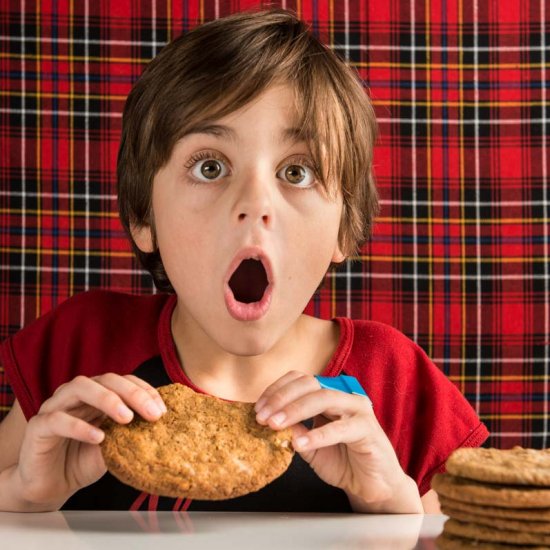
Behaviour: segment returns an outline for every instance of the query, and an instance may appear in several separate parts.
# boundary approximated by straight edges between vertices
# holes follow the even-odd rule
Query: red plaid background
[[[492,432],[491,445],[547,447],[550,320],[548,218],[548,76],[550,72],[549,0],[431,0],[315,1],[271,3],[296,10],[317,36],[355,66],[368,87],[380,120],[381,134],[374,161],[383,204],[373,241],[313,299],[307,311],[325,318],[341,315],[378,320],[396,326],[421,345],[471,402]],[[150,277],[137,267],[116,215],[115,169],[122,110],[126,94],[148,61],[172,38],[202,22],[259,4],[245,1],[56,1],[0,1],[0,169],[1,339],[9,335],[75,293],[97,287],[144,293],[154,292]],[[0,415],[8,410],[13,398],[0,369]]]

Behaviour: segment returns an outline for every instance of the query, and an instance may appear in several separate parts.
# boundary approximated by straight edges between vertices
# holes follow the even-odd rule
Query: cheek
[[[320,272],[328,268],[338,241],[341,213],[342,209],[340,203],[328,203],[324,201],[316,201],[307,212],[303,212],[287,241],[293,244],[295,258],[303,258],[312,269],[315,267],[315,271]],[[318,276],[318,272],[314,276]]]
[[[340,203],[328,203],[325,201],[319,201],[315,206],[313,210],[315,214],[310,214],[307,218],[306,230],[310,235],[315,236],[320,247],[326,247],[332,249],[336,241],[339,230],[342,211],[342,207]]]
[[[207,246],[206,240],[209,232],[200,221],[192,210],[184,206],[179,198],[167,199],[163,196],[153,200],[153,210],[155,214],[155,223],[157,242],[166,268],[179,271],[186,266],[191,258],[195,264],[201,256],[198,252]]]

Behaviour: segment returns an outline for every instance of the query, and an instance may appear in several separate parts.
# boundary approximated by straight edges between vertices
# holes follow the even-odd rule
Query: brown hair
[[[370,236],[373,220],[378,211],[378,198],[372,171],[373,146],[378,132],[373,108],[356,72],[309,32],[308,27],[289,10],[275,8],[236,13],[201,25],[172,41],[151,61],[128,95],[124,111],[117,169],[119,209],[122,223],[131,240],[134,251],[141,263],[151,273],[158,290],[173,291],[164,269],[156,243],[151,203],[154,174],[169,160],[174,145],[197,123],[221,118],[243,107],[272,85],[286,83],[293,86],[302,137],[307,141],[321,182],[329,194],[336,192],[339,186],[343,196],[343,210],[339,233],[340,247],[345,256],[354,255]],[[140,251],[132,238],[131,227],[150,226],[156,251],[147,253]]]

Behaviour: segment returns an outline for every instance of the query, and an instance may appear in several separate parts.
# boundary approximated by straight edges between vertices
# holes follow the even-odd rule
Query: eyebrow
[[[219,138],[224,138],[234,142],[237,142],[237,134],[234,129],[228,126],[219,124],[205,124],[197,124],[184,133],[182,137],[185,137],[196,134],[203,134],[212,135]],[[294,127],[282,129],[279,142],[281,144],[290,141],[294,143],[301,141],[308,141],[311,139],[306,135],[299,135],[302,131],[300,128]]]

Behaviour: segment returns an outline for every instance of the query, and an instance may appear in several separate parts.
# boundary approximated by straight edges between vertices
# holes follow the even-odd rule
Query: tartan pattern
[[[548,249],[548,86],[550,54],[549,2],[542,0],[485,2],[481,0],[333,1],[271,2],[297,11],[317,36],[350,62],[367,84],[380,122],[381,135],[375,154],[375,168],[383,206],[372,242],[333,276],[306,309],[323,318],[342,315],[391,323],[421,345],[471,402],[492,433],[490,445],[548,447],[550,308]],[[88,0],[53,3],[21,0],[0,3],[0,239],[1,271],[0,339],[6,337],[75,293],[97,287],[144,293],[154,292],[150,277],[137,267],[116,214],[115,169],[122,108],[129,89],[146,64],[167,41],[199,23],[259,4],[255,2],[154,1],[96,2]],[[0,370],[0,414],[7,411],[13,398]]]

